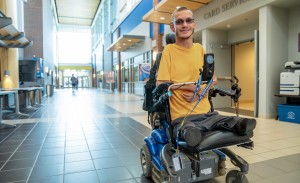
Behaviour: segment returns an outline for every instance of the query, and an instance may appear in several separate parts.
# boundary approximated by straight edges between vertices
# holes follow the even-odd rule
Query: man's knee
[[[188,144],[186,145],[193,147],[197,145],[201,142],[202,138],[202,132],[200,128],[195,126],[192,122],[188,122],[190,123],[187,123],[179,129],[177,128],[181,125],[180,124],[176,126],[179,126],[175,128],[177,130],[175,131],[179,130],[177,134],[177,132],[175,134],[179,136],[179,139],[184,141]]]

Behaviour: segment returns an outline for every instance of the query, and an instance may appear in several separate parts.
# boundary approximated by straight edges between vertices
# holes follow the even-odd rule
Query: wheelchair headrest
[[[167,34],[166,34],[165,40],[166,38],[166,44],[172,44],[176,42],[176,39],[175,34],[171,33]]]

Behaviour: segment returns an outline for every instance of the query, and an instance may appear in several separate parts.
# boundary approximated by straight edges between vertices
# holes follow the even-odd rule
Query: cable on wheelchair
[[[194,94],[192,100],[192,102],[195,98],[197,94],[200,87],[200,85],[202,81],[202,70],[200,67],[199,72],[200,70],[200,75],[196,85],[196,90],[195,88]]]
[[[184,124],[186,120],[187,120],[190,115],[194,110],[200,102],[205,96],[208,90],[213,82],[213,78],[211,78],[209,82],[207,84],[203,91],[199,97],[199,98],[194,106],[191,111],[187,111],[189,112],[187,113],[182,121],[180,126],[175,130],[177,130],[176,133],[176,145],[178,148],[179,138],[179,131]],[[198,91],[200,86],[200,84],[199,85],[199,86],[197,86],[196,87],[195,92],[194,90],[194,95],[197,95]],[[202,83],[201,82],[202,78],[202,74],[200,74],[200,76],[198,80],[197,84],[198,85],[198,83]],[[198,87],[198,90],[197,88]]]

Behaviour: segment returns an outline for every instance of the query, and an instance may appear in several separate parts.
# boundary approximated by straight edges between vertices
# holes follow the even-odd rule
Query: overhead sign
[[[232,9],[236,7],[249,1],[251,0],[231,0],[217,7],[212,9],[204,14],[204,19],[206,20],[218,15],[222,13]]]

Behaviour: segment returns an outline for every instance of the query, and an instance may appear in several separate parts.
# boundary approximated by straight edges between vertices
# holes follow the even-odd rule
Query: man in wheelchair
[[[208,131],[221,128],[232,130],[242,135],[251,132],[255,127],[256,123],[255,119],[242,118],[235,116],[224,116],[220,115],[216,112],[210,112],[211,107],[207,95],[195,106],[205,87],[206,86],[202,84],[195,95],[196,85],[191,84],[171,88],[172,92],[172,96],[169,100],[170,104],[170,112],[173,126],[181,126],[181,137],[191,146],[197,145],[201,140],[201,135],[202,131]],[[176,33],[176,43],[168,45],[164,48],[159,68],[157,79],[157,85],[167,82],[178,83],[182,83],[192,81],[197,81],[199,77],[199,69],[202,69],[204,62],[204,49],[199,43],[193,43],[193,36],[195,25],[192,11],[191,11],[184,7],[181,7],[174,11],[172,18],[171,30]],[[213,80],[211,87],[217,83],[217,79],[215,75],[213,75]]]
[[[250,139],[253,135],[253,130],[257,124],[255,119],[242,118],[237,116],[223,116],[212,110],[211,104],[208,98],[208,91],[214,91],[209,89],[217,83],[217,79],[214,74],[213,55],[209,54],[204,54],[204,50],[201,45],[197,43],[193,43],[193,34],[196,25],[193,16],[193,12],[185,7],[180,7],[173,12],[170,28],[176,35],[176,42],[165,46],[160,63],[157,77],[156,88],[153,92],[156,97],[154,107],[158,108],[156,112],[165,112],[164,118],[161,122],[162,129],[153,129],[149,137],[144,138],[146,143],[141,149],[141,161],[144,177],[151,177],[154,182],[195,182],[211,178],[225,174],[225,155],[227,155],[236,166],[240,168],[240,171],[235,170],[227,173],[226,179],[226,183],[231,183],[236,182],[247,183],[248,181],[244,175],[248,172],[248,163],[225,146],[240,145],[247,148],[252,148],[253,143]],[[236,99],[241,94],[236,92]],[[208,63],[208,69],[204,68],[206,63]]]

